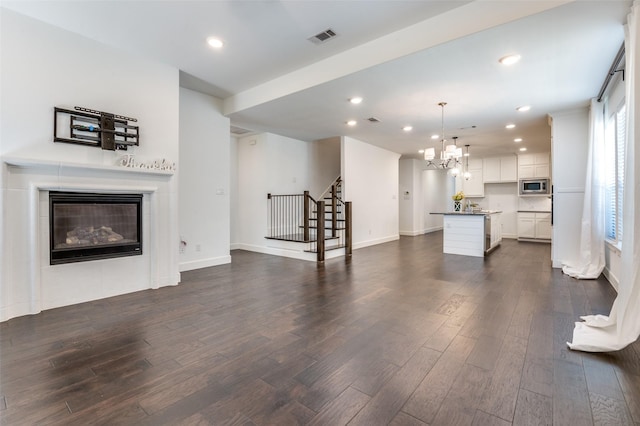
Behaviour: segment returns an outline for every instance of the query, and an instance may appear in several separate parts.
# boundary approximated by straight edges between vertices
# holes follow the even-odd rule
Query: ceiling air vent
[[[243,135],[251,132],[252,131],[248,130],[235,126],[231,125],[230,128],[231,133],[235,135]]]
[[[307,39],[315,44],[320,44],[325,42],[337,36],[337,35],[332,29],[328,29],[311,37]]]
[[[367,118],[368,121],[374,123],[379,123],[380,121],[380,120],[374,117],[371,117]]]

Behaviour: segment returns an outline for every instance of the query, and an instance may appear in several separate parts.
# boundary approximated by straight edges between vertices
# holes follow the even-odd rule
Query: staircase
[[[334,257],[342,255],[351,256],[351,203],[342,200],[342,182],[339,176],[320,197],[317,202],[306,190],[303,194],[283,195],[268,194],[268,234],[265,238],[274,241],[282,242],[277,247],[286,250],[297,250],[315,254],[315,259],[319,262],[323,262],[327,256],[327,252],[336,251],[328,257]]]

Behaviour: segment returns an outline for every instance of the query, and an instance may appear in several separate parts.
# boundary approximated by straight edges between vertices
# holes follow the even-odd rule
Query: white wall
[[[230,144],[230,248],[232,249],[238,240],[237,232],[238,226],[238,222],[237,218],[238,212],[238,193],[239,189],[238,182],[238,147],[239,141],[237,137],[231,135]]]
[[[451,210],[451,197],[455,191],[455,185],[454,178],[448,175],[446,171],[426,168],[425,161],[413,159],[403,159],[399,161],[400,187],[400,235],[414,236],[430,232],[441,230],[443,226],[443,215],[433,215],[432,212],[443,212]],[[404,192],[409,191],[408,199]]]
[[[400,235],[406,235],[413,236],[419,234],[419,228],[417,216],[418,204],[422,205],[422,193],[419,178],[420,174],[417,165],[418,160],[412,159],[401,159],[399,162],[399,231]]]
[[[353,247],[358,248],[399,239],[399,206],[398,201],[399,179],[399,154],[383,149],[349,137],[343,137],[342,144],[342,175],[344,179],[344,200],[353,202]]]
[[[180,238],[187,243],[180,254],[180,270],[184,271],[222,264],[230,262],[230,178],[231,168],[229,119],[222,115],[222,100],[187,89],[180,88],[180,140],[179,225]]]
[[[579,250],[586,169],[588,150],[588,107],[552,114],[552,171],[554,191],[554,210],[552,242],[552,266],[559,269],[563,263],[578,261],[579,255]]]
[[[451,210],[452,195],[455,193],[455,179],[449,175],[447,171],[441,170],[426,169],[422,171],[423,208],[420,214],[423,233],[433,232],[443,229],[443,216],[430,214],[434,212],[445,212]],[[424,163],[420,162],[423,167]]]
[[[235,240],[231,248],[236,248],[269,253],[274,252],[269,250],[265,237],[267,233],[267,194],[301,194],[309,188],[309,143],[277,135],[265,133],[259,135],[249,136],[237,139],[238,179],[237,209],[233,213],[236,219]]]
[[[309,160],[309,189],[311,196],[318,200],[323,193],[335,180],[340,175],[341,159],[341,142],[340,137],[335,137],[314,141],[310,143]]]
[[[36,171],[2,164],[2,255],[0,259],[0,320],[59,306],[165,285],[178,284],[178,253],[177,176],[113,171],[118,154],[98,148],[53,142],[53,108],[80,106],[135,117],[140,125],[140,146],[130,151],[141,161],[163,158],[178,163],[178,128],[179,106],[178,70],[162,64],[150,62],[2,8],[0,27],[0,83],[2,90],[0,105],[0,153],[5,161],[9,157],[49,162],[49,166]],[[47,193],[33,188],[38,185],[49,185],[122,188],[134,187],[136,192],[145,192],[145,218],[151,209],[153,227],[145,228],[143,256],[52,266],[41,263],[47,234],[42,196]],[[59,164],[74,164],[70,168]]]

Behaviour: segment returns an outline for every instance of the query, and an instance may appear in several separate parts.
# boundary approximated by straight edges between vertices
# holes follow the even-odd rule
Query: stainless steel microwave
[[[519,195],[546,195],[550,194],[550,186],[549,179],[530,178],[528,179],[519,179]]]

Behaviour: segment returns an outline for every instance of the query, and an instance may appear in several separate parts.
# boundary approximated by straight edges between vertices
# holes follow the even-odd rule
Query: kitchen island
[[[430,213],[444,215],[443,222],[443,252],[449,254],[455,254],[479,257],[483,257],[494,249],[500,244],[502,239],[501,227],[501,211],[493,210],[483,210],[472,212],[456,212]]]

